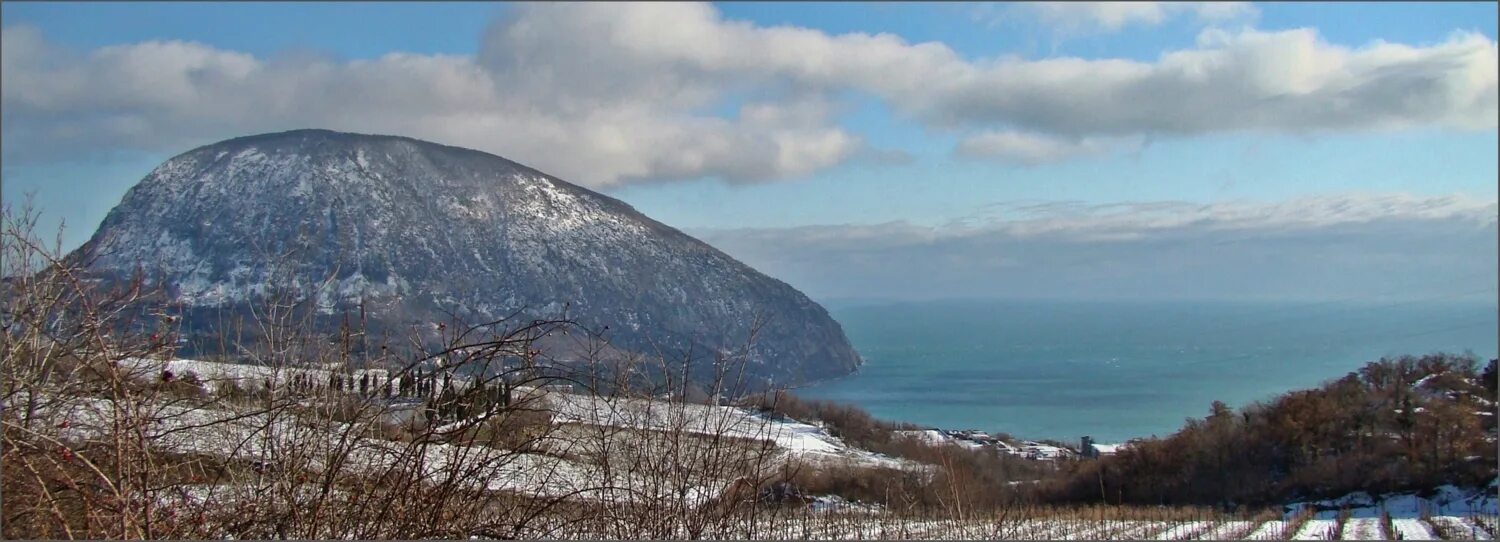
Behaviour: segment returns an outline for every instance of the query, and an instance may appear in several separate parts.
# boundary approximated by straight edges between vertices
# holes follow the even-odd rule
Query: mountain
[[[247,310],[281,287],[313,292],[312,285],[328,284],[311,295],[326,325],[363,306],[371,329],[433,331],[453,313],[470,323],[520,313],[521,319],[556,317],[560,312],[595,330],[608,326],[611,345],[630,351],[679,356],[689,350],[698,360],[743,348],[757,314],[770,318],[757,335],[745,372],[778,384],[793,384],[849,374],[861,363],[837,322],[804,294],[675,229],[644,216],[629,205],[494,155],[402,137],[301,130],[237,138],[201,147],[165,161],[129,191],[89,241],[74,254],[101,277],[118,279],[140,269],[182,305],[189,328],[205,329],[214,314]]]

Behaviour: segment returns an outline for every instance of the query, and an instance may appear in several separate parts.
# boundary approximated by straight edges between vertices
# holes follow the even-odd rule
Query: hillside
[[[405,138],[302,130],[231,139],[192,150],[164,162],[130,190],[73,258],[98,275],[118,282],[139,269],[181,308],[188,342],[198,347],[224,334],[226,314],[248,319],[252,310],[272,300],[302,300],[322,331],[330,331],[351,316],[374,333],[401,345],[412,333],[430,341],[444,324],[567,317],[603,335],[617,348],[670,358],[690,357],[704,366],[718,358],[744,362],[752,383],[792,384],[848,374],[861,363],[840,327],[823,308],[787,284],[757,272],[720,251],[640,213],[628,205],[494,155]]]
[[[1293,391],[1236,411],[1216,401],[1206,418],[1189,420],[1182,430],[1166,438],[1139,440],[1098,461],[1080,463],[1047,490],[1053,499],[1147,504],[1262,505],[1294,501],[1336,498],[1350,494],[1425,493],[1447,484],[1473,488],[1492,483],[1497,476],[1496,435],[1496,363],[1493,359],[1482,369],[1472,356],[1436,354],[1382,359],[1314,389]]]
[[[1234,513],[1204,508],[1144,506],[1064,507],[1017,502],[966,514],[961,506],[902,508],[899,494],[887,502],[859,504],[835,494],[806,494],[784,484],[787,468],[796,464],[819,471],[862,470],[875,477],[902,471],[929,482],[954,476],[952,460],[940,445],[927,451],[949,459],[923,463],[858,450],[818,424],[765,416],[749,409],[520,387],[509,407],[438,425],[399,423],[403,403],[381,400],[378,392],[340,394],[274,385],[269,393],[257,392],[263,382],[292,382],[301,374],[318,381],[343,373],[338,369],[283,368],[186,360],[129,358],[118,364],[126,378],[148,386],[135,398],[47,396],[33,415],[69,449],[89,450],[89,443],[107,442],[121,424],[132,426],[131,412],[149,413],[140,433],[168,474],[154,472],[157,514],[199,518],[188,527],[161,520],[157,528],[209,538],[280,534],[324,537],[422,533],[445,520],[422,516],[411,522],[373,513],[382,506],[399,506],[394,499],[429,499],[427,491],[478,500],[486,505],[460,514],[504,514],[504,523],[476,529],[467,517],[462,518],[470,536],[581,539],[621,538],[880,539],[1290,539],[1491,539],[1496,527],[1493,485],[1477,494],[1446,486],[1431,496],[1403,495],[1377,499],[1362,494],[1316,503],[1294,503],[1283,516],[1256,510]],[[225,465],[188,478],[170,474],[185,467],[180,458]],[[366,408],[347,415],[315,407],[349,399]],[[494,441],[483,431],[491,426],[528,435],[523,440]],[[331,516],[317,520],[295,516],[297,507],[323,507]],[[35,397],[12,397],[8,407]],[[393,486],[390,477],[412,477]],[[947,453],[966,454],[954,443]],[[320,489],[321,479],[339,482]],[[741,492],[748,479],[754,493]]]

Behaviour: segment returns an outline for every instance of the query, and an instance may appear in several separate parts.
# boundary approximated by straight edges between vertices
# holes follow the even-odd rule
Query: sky
[[[823,300],[1012,297],[1171,299],[1495,299],[1497,274],[1497,15],[1495,3],[723,3],[579,4],[399,3],[8,3],[0,4],[0,179],[8,205],[30,193],[50,226],[63,222],[65,249],[83,243],[129,187],[174,154],[230,137],[299,128],[398,134],[492,152],[611,195]]]

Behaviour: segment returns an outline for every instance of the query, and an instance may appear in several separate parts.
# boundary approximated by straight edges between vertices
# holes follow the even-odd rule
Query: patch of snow
[[[819,427],[789,418],[773,419],[738,407],[674,403],[632,398],[612,398],[559,392],[546,395],[555,420],[559,422],[662,431],[680,430],[697,434],[725,436],[768,441],[798,458],[818,461],[839,460],[868,465],[895,468],[914,467],[910,462],[851,447]]]
[[[1338,521],[1333,519],[1309,519],[1304,523],[1292,537],[1293,540],[1331,540],[1338,525]]]
[[[1160,532],[1150,538],[1154,540],[1183,540],[1190,539],[1199,533],[1210,529],[1215,524],[1207,521],[1195,521],[1177,525]]]
[[[1426,523],[1420,520],[1411,518],[1402,518],[1398,519],[1393,519],[1392,522],[1397,538],[1403,540],[1436,540],[1439,538]]]
[[[1413,493],[1390,494],[1377,498],[1365,492],[1355,492],[1338,498],[1290,503],[1286,508],[1285,518],[1289,518],[1302,508],[1312,506],[1318,510],[1315,517],[1319,519],[1333,519],[1338,517],[1341,510],[1347,508],[1353,518],[1377,518],[1383,509],[1394,518],[1420,518],[1424,510],[1433,515],[1466,516],[1476,514],[1495,515],[1500,512],[1493,484],[1488,488],[1467,490],[1451,485],[1439,486],[1430,497],[1421,497]]]
[[[1341,540],[1384,540],[1386,539],[1382,531],[1380,518],[1351,518],[1344,523]]]
[[[1282,533],[1287,529],[1288,522],[1284,520],[1273,520],[1262,523],[1247,535],[1245,537],[1246,540],[1280,540],[1284,538]]]
[[[1236,520],[1220,521],[1198,537],[1198,539],[1209,540],[1225,540],[1245,538],[1252,539],[1251,534],[1258,532],[1256,522]]]

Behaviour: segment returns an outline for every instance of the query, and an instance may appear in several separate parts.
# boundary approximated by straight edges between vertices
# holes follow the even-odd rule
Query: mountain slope
[[[748,372],[784,384],[848,374],[860,361],[839,326],[824,309],[793,288],[756,271],[704,243],[642,215],[627,204],[487,153],[397,137],[300,130],[232,139],[193,150],[168,160],[132,188],[77,254],[105,276],[122,276],[139,266],[158,279],[190,312],[243,308],[257,302],[271,284],[308,288],[332,276],[332,282],[316,294],[320,313],[332,314],[364,305],[373,321],[392,329],[433,327],[451,311],[468,321],[502,317],[521,309],[530,318],[556,316],[566,304],[569,316],[597,330],[607,325],[614,345],[645,352],[692,350],[699,359],[743,346],[757,314],[771,318],[757,337]]]

